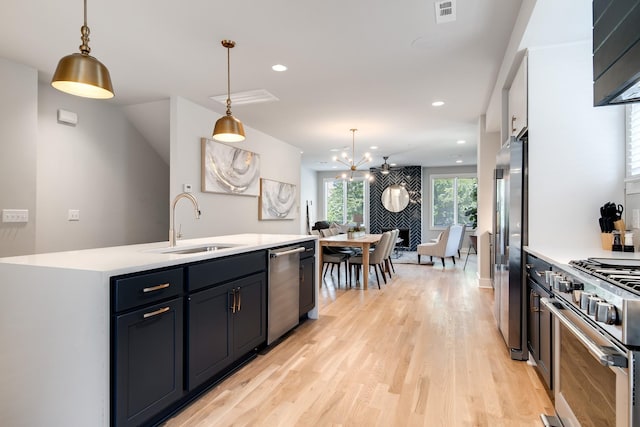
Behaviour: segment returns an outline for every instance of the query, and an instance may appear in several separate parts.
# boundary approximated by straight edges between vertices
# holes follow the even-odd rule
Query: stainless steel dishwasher
[[[290,246],[283,248],[278,248],[269,251],[268,311],[267,332],[267,345],[271,344],[299,324],[299,297],[300,253],[306,249],[301,246]]]

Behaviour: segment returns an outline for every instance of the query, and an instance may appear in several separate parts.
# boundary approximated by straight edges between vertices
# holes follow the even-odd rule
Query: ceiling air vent
[[[448,22],[452,22],[456,20],[456,0],[446,0],[444,1],[436,2],[435,5],[436,23],[439,24]]]
[[[231,101],[233,105],[242,105],[266,102],[280,101],[279,99],[265,89],[257,89],[248,91],[231,93],[230,95]],[[212,96],[209,98],[226,106],[227,94],[224,95]]]

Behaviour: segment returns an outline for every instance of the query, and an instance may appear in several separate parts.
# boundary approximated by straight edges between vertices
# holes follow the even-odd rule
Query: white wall
[[[193,207],[186,201],[180,201],[176,208],[176,230],[181,223],[181,230],[185,238],[190,238],[242,233],[272,233],[299,234],[304,221],[298,216],[295,220],[258,221],[258,197],[210,193],[201,192],[201,138],[210,137],[215,123],[220,116],[216,113],[181,97],[171,97],[170,172],[170,200],[167,200],[167,210],[170,201],[183,190],[183,184],[191,184],[195,195],[199,202],[202,215],[198,221],[194,217]],[[296,185],[298,192],[298,207],[296,211],[300,213],[301,154],[299,149],[251,128],[248,123],[244,123],[246,141],[233,145],[260,154],[261,177]]]
[[[598,220],[600,216],[599,207],[608,201],[620,204],[623,200],[624,156],[624,111],[622,106],[606,107],[593,107],[591,41],[529,49],[529,88],[528,92],[529,116],[529,246],[540,251],[545,248],[596,249],[601,246]]]
[[[494,197],[494,172],[496,161],[496,155],[501,146],[500,132],[486,132],[485,116],[481,116],[478,125],[478,149],[477,153],[478,159],[477,173],[478,179],[478,226],[476,232],[478,239],[478,272],[479,286],[484,287],[492,287],[491,274],[491,263],[490,248],[491,238],[490,234],[493,229]]]
[[[307,221],[306,217],[307,213],[307,207],[308,205],[309,221],[309,227],[312,227],[314,223],[318,220],[317,208],[319,204],[317,196],[319,183],[317,173],[316,171],[301,166],[300,191],[300,202],[301,211],[300,232],[302,234],[307,234]]]
[[[37,131],[37,73],[35,69],[11,62],[0,58],[0,209],[29,209],[29,223],[0,223],[0,256],[32,254],[35,248],[36,220],[36,169]]]
[[[39,126],[37,192],[37,227],[36,252],[43,252],[112,246],[165,240],[168,221],[166,200],[168,196],[168,167],[157,153],[128,121],[121,108],[108,102],[80,98],[59,92],[43,82],[39,86]],[[58,123],[56,113],[59,108],[78,113],[78,124],[73,126]],[[80,209],[80,221],[67,221],[68,209]]]

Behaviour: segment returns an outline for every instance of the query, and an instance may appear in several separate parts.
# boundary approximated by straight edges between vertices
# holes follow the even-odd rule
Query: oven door
[[[541,303],[552,312],[554,320],[554,366],[556,367],[554,380],[555,410],[564,427],[626,427],[633,426],[630,417],[632,403],[630,399],[631,384],[628,373],[629,358],[627,351],[609,339],[579,313],[560,299],[541,298]]]

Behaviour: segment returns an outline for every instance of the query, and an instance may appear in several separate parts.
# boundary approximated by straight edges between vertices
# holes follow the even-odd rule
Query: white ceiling
[[[434,0],[328,0],[317,2],[301,0],[233,0],[193,0],[186,2],[163,0],[88,0],[88,25],[91,30],[91,53],[109,68],[117,97],[107,102],[128,106],[158,101],[179,95],[222,114],[225,108],[208,97],[226,93],[226,50],[219,44],[222,39],[236,40],[236,48],[231,50],[231,91],[265,89],[277,97],[279,102],[232,106],[233,114],[247,125],[302,149],[303,164],[317,170],[329,170],[333,166],[331,149],[351,146],[350,128],[356,128],[356,156],[368,150],[368,146],[377,146],[371,166],[382,164],[384,155],[399,165],[447,166],[460,159],[467,165],[475,164],[478,117],[485,112],[522,0],[457,0],[457,21],[436,25]],[[49,80],[60,57],[78,51],[83,14],[81,0],[3,0],[3,23],[0,27],[0,56],[38,69],[42,79]],[[144,122],[142,108],[129,106],[129,114]],[[285,64],[289,69],[281,74],[270,70],[275,63]],[[444,107],[433,108],[431,101],[444,100]],[[150,116],[167,108],[150,108]],[[455,142],[461,139],[468,141],[462,146]]]

